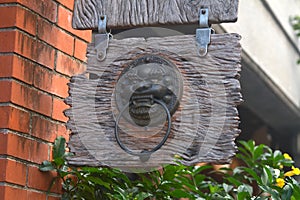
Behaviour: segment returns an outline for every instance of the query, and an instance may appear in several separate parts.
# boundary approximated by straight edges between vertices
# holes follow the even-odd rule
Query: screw
[[[150,62],[150,58],[148,57],[146,57],[145,60],[146,63],[149,63]]]
[[[199,51],[199,55],[201,56],[205,56],[207,51],[205,48],[200,48]]]
[[[98,57],[98,60],[102,61],[104,58],[104,53],[102,52],[98,52],[97,59]]]

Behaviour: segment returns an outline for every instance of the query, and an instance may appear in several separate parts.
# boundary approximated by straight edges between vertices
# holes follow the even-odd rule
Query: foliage
[[[53,151],[53,161],[44,161],[40,166],[40,171],[56,171],[58,176],[63,182],[63,188],[65,192],[62,198],[64,200],[81,200],[112,199],[129,200],[159,199],[163,200],[184,198],[202,200],[235,200],[233,199],[242,200],[246,199],[259,200],[270,199],[279,200],[295,200],[300,199],[300,185],[293,177],[300,174],[300,170],[293,166],[293,160],[288,154],[284,154],[277,150],[273,151],[268,146],[262,145],[257,145],[252,141],[240,141],[239,153],[235,156],[244,162],[243,166],[236,167],[235,169],[222,169],[217,171],[213,170],[212,165],[196,166],[183,166],[179,161],[177,165],[167,165],[163,170],[150,172],[142,174],[137,174],[135,179],[131,180],[128,175],[116,169],[101,167],[100,168],[88,167],[76,168],[68,165],[66,161],[66,157],[71,155],[65,152],[65,139],[60,137],[55,140]],[[220,180],[216,179],[216,174],[217,176]]]
[[[295,31],[297,36],[300,38],[300,16],[296,16],[291,19],[291,23]],[[298,64],[300,64],[300,58],[298,61]]]

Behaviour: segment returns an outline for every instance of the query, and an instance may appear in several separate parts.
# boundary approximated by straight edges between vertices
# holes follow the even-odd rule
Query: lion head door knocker
[[[175,64],[163,56],[153,55],[152,54],[142,56],[125,66],[117,82],[114,93],[116,106],[118,111],[115,121],[115,137],[118,144],[125,152],[132,155],[139,156],[141,160],[147,161],[153,153],[161,148],[167,140],[171,132],[171,125],[172,123],[171,116],[175,113],[179,106],[182,95],[183,87],[183,81],[180,73]],[[160,142],[147,147],[148,146],[143,144],[138,140],[145,141],[151,137],[159,137],[156,135],[161,135]],[[130,147],[130,144],[125,144],[126,139],[126,135],[130,135],[134,137],[133,145],[134,149]]]

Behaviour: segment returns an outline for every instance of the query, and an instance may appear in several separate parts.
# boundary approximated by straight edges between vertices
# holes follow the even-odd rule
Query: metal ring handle
[[[166,112],[167,116],[168,123],[168,127],[165,135],[161,142],[155,147],[149,151],[147,150],[143,150],[142,152],[138,153],[135,152],[130,149],[122,143],[120,139],[118,130],[118,126],[120,119],[127,108],[129,107],[130,103],[127,104],[116,119],[115,124],[115,137],[118,144],[126,153],[137,156],[143,156],[151,154],[160,149],[164,144],[168,138],[170,134],[171,130],[171,115],[165,103],[164,102],[157,99],[153,98],[153,101],[158,104],[162,106]]]

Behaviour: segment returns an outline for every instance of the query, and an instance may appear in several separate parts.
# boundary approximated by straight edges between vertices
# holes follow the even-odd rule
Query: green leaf
[[[261,177],[261,180],[263,185],[267,185],[273,182],[273,178],[272,174],[270,170],[266,165],[264,168],[263,166],[263,173]]]
[[[298,182],[296,180],[292,179],[293,185],[292,183],[293,191],[293,195],[297,200],[300,199],[300,186]]]
[[[246,200],[250,199],[250,197],[249,193],[245,192],[239,192],[237,196],[237,200]]]
[[[53,165],[50,161],[43,161],[41,165],[39,166],[39,170],[44,172],[51,171],[55,169]]]
[[[192,171],[192,175],[194,175],[198,174],[203,171],[206,170],[214,168],[210,165],[204,165],[202,166],[195,166]]]
[[[281,199],[278,192],[270,187],[265,185],[258,185],[261,190],[268,193],[272,196],[273,200],[281,200]]]
[[[220,190],[220,187],[217,185],[209,185],[210,194],[211,193],[213,194],[216,193]]]
[[[222,184],[224,185],[222,185],[225,192],[228,193],[234,188],[232,185],[229,185],[225,183]]]
[[[67,171],[57,170],[58,171],[60,176],[63,177],[67,176],[67,175],[71,174],[71,173]]]
[[[246,149],[251,153],[254,151],[255,143],[253,140],[249,140],[248,142],[244,141],[239,141],[240,144],[244,146],[245,150]]]
[[[136,195],[137,200],[143,200],[147,198],[153,196],[149,193],[141,192],[143,193],[138,193],[140,194]]]
[[[170,165],[166,167],[163,174],[163,179],[170,180],[174,179],[175,173],[176,175],[176,170],[177,170],[175,166],[174,165]]]
[[[117,186],[114,188],[117,193],[119,194],[122,199],[127,200],[124,189],[118,186]]]
[[[281,151],[277,150],[275,150],[273,154],[273,158],[276,162],[277,161],[284,158]]]
[[[242,156],[248,159],[252,158],[252,156],[250,152],[248,151],[250,150],[248,150],[243,147],[238,147],[239,153],[238,151],[237,156]]]
[[[293,190],[291,186],[288,184],[284,186],[283,189],[281,197],[282,200],[286,200],[284,199],[288,200],[291,199],[292,193],[293,195]]]
[[[59,158],[63,158],[65,154],[66,139],[61,136],[59,138],[58,136],[55,140],[53,148],[53,158],[54,160]]]
[[[194,197],[194,196],[187,192],[182,190],[177,189],[171,192],[171,196],[175,198],[188,198],[193,199]]]
[[[229,181],[228,182],[236,186],[239,186],[243,184],[243,183],[236,179],[237,178],[231,177],[227,177],[229,178],[225,178]]]
[[[70,200],[68,193],[63,193],[62,198],[61,196],[61,200]]]
[[[269,182],[267,173],[266,172],[265,167],[263,170],[263,175],[262,173],[261,180],[263,185],[268,185]]]
[[[138,180],[137,182],[141,184],[142,187],[147,188],[152,188],[153,186],[153,182],[151,181],[152,180],[142,174],[139,174],[141,179],[143,180],[141,181]]]
[[[261,144],[262,145],[256,146],[254,148],[253,155],[253,159],[256,160],[260,157],[261,157],[264,151],[265,145]]]
[[[240,185],[237,190],[238,193],[243,192],[245,192],[249,194],[249,196],[252,196],[253,190],[254,189],[250,186],[246,184],[242,184],[244,185]]]
[[[196,183],[200,183],[204,181],[206,177],[206,176],[202,174],[198,174],[194,176],[194,179]]]
[[[187,187],[191,190],[195,192],[199,191],[198,190],[197,186],[195,186],[191,179],[189,177],[183,176],[180,176],[176,177],[176,180],[178,180],[179,184],[183,185],[181,186],[185,186]]]
[[[262,180],[261,179],[254,170],[253,170],[249,168],[245,168],[247,167],[243,168],[242,169],[249,174],[260,184],[262,184]]]
[[[65,163],[65,162],[64,158],[60,157],[57,157],[53,159],[53,161],[57,167],[58,165],[59,167]]]
[[[101,172],[101,168],[91,167],[81,167],[81,171],[92,173],[100,173]]]

